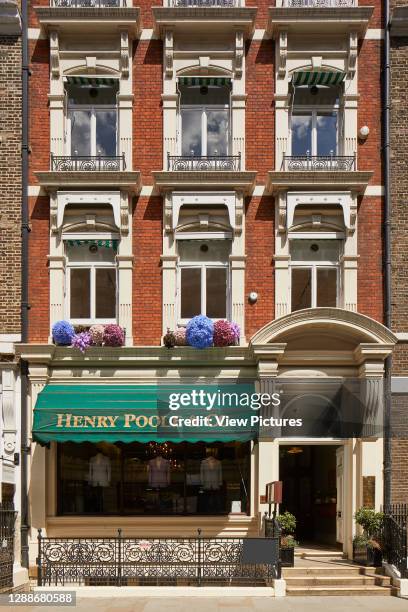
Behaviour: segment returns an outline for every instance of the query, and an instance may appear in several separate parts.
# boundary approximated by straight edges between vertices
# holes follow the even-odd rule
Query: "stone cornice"
[[[102,171],[98,172],[94,171],[81,171],[71,172],[45,171],[35,173],[40,185],[48,191],[53,191],[64,188],[84,188],[88,189],[97,188],[113,188],[122,189],[132,194],[136,194],[140,192],[141,188],[141,173],[138,171]]]
[[[266,191],[273,194],[288,189],[341,189],[355,191],[360,194],[364,192],[373,174],[373,171],[322,171],[269,171],[266,187]]]
[[[253,191],[255,184],[256,172],[250,171],[152,171],[155,187],[161,192],[190,188],[210,189],[214,188],[218,189],[223,188],[239,191],[249,194]]]
[[[58,29],[59,32],[105,32],[109,31],[113,32],[125,29],[134,37],[138,37],[141,29],[140,14],[140,8],[124,7],[42,7],[38,6],[34,8],[40,24],[48,30]]]
[[[172,28],[178,31],[183,30],[188,31],[204,29],[210,26],[212,30],[223,31],[227,30],[242,29],[247,36],[253,31],[257,8],[237,7],[153,7],[152,9],[155,22],[155,31],[157,35],[163,36],[166,29]]]
[[[282,29],[288,32],[307,33],[312,33],[316,34],[321,33],[347,33],[353,31],[357,32],[360,37],[363,37],[367,29],[369,21],[375,8],[371,6],[339,7],[326,7],[318,8],[305,6],[304,8],[276,7],[269,8],[269,15],[267,31],[271,36],[276,37]]]
[[[3,0],[0,4],[0,35],[13,36],[20,36],[22,27],[21,24],[21,20],[17,2],[10,0]]]

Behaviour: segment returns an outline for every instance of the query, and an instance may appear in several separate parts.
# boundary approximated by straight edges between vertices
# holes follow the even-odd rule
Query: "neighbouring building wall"
[[[390,57],[391,63],[391,88],[390,92],[391,108],[390,142],[391,168],[391,202],[392,210],[391,217],[392,249],[391,253],[392,269],[392,329],[400,339],[393,356],[392,382],[392,502],[408,502],[408,469],[406,460],[408,452],[408,291],[408,282],[406,254],[408,246],[408,212],[407,208],[408,186],[408,175],[406,170],[408,158],[408,112],[405,89],[403,82],[408,73],[408,20],[405,18],[405,34],[392,28]],[[391,5],[392,9],[392,22],[398,17],[397,7],[403,7],[407,2],[392,1]]]

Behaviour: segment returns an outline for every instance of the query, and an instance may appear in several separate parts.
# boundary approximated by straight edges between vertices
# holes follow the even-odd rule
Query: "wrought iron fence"
[[[168,155],[168,171],[241,171],[241,155],[231,156],[216,155],[214,156],[174,156]]]
[[[352,171],[356,169],[356,160],[355,156],[337,156],[335,155],[319,156],[304,155],[300,156],[289,156],[283,155],[282,170],[285,171]]]
[[[389,514],[385,514],[382,531],[380,538],[383,555],[383,559],[397,568],[401,574],[401,578],[408,578],[408,561],[407,538],[407,526],[405,525],[399,524],[395,518]]]
[[[15,520],[17,514],[12,504],[5,504],[0,503],[0,591],[9,590],[13,585],[13,574],[14,552],[14,536]]]
[[[408,527],[408,504],[404,503],[395,503],[384,507],[383,510],[384,513],[391,516],[401,527]]]
[[[91,172],[108,171],[119,171],[127,169],[124,154],[120,156],[82,156],[78,155],[70,156],[59,156],[51,155],[51,170],[64,172],[69,171],[87,171]]]
[[[284,0],[284,6],[292,8],[331,8],[348,7],[352,7],[357,6],[357,0]]]
[[[240,0],[169,0],[169,6],[177,8],[194,7],[200,8],[211,7],[240,7],[241,5]]]
[[[65,8],[111,8],[126,7],[126,0],[50,0],[50,4],[52,7]]]
[[[107,538],[45,538],[38,532],[38,586],[83,585],[87,586],[104,585],[120,586],[175,585],[185,585],[202,586],[227,584],[241,586],[263,586],[271,584],[273,579],[280,577],[279,548],[279,538],[264,538],[202,537],[199,529],[197,537],[173,538],[125,538],[119,528],[117,537]]]

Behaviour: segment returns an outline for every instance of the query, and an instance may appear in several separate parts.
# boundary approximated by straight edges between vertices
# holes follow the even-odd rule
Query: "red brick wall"
[[[50,149],[50,127],[48,103],[49,85],[49,41],[41,39],[36,41],[30,41],[30,63],[31,75],[29,83],[29,116],[30,120],[29,129],[29,141],[31,149],[31,153],[29,163],[29,184],[34,185],[39,184],[34,174],[35,171],[44,171],[49,169]]]
[[[358,311],[383,323],[383,285],[382,262],[382,228],[383,200],[379,197],[364,197],[360,203],[358,211],[358,251],[359,255],[358,266]]]
[[[246,301],[246,336],[248,340],[259,329],[274,318],[274,272],[273,265],[274,243],[274,199],[269,196],[248,198],[246,202],[246,278],[245,297],[252,291],[258,292],[258,299],[255,305],[249,305]]]
[[[134,199],[133,234],[134,267],[133,274],[133,328],[134,344],[156,345],[160,344],[162,319],[162,279],[160,255],[162,251],[162,197],[140,197]]]
[[[46,342],[49,335],[49,273],[47,256],[49,252],[49,198],[45,196],[36,197],[29,198],[29,207],[31,228],[31,232],[29,238],[29,300],[31,307],[29,311],[29,342]]]

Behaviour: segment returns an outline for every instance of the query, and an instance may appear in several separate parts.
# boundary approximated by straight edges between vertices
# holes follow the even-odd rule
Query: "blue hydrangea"
[[[71,341],[75,334],[74,328],[69,321],[62,320],[55,323],[52,329],[52,334],[54,341],[57,345],[61,345],[66,346],[71,345]]]
[[[191,319],[187,325],[186,330],[186,339],[188,344],[193,347],[199,349],[204,349],[213,345],[213,338],[214,326],[212,320],[202,314]]]

